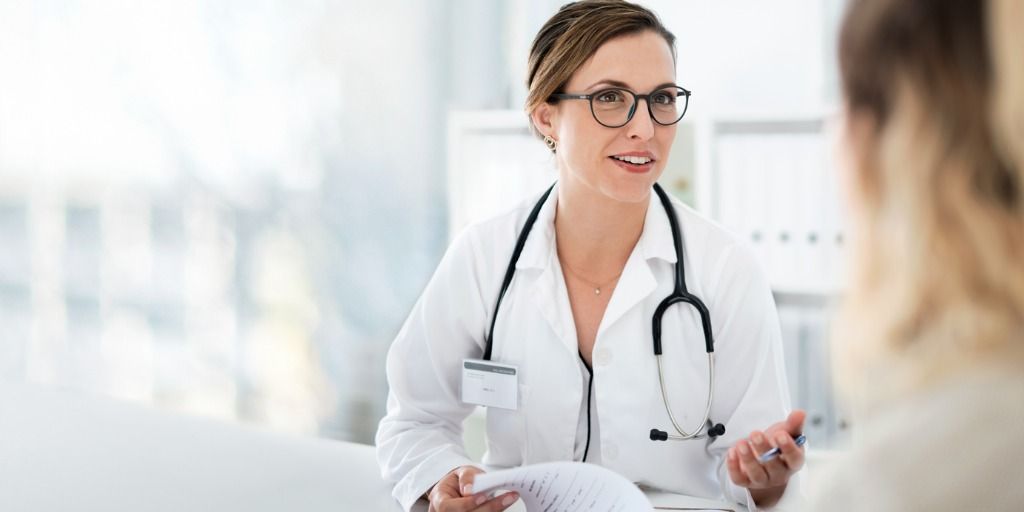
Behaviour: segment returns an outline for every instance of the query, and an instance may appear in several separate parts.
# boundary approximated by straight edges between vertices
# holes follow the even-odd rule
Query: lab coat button
[[[606,366],[610,364],[612,360],[612,355],[611,350],[603,347],[600,347],[594,351],[593,358],[593,363],[598,366]]]

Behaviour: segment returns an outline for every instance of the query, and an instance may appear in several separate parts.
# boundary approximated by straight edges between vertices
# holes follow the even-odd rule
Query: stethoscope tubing
[[[658,305],[652,317],[652,328],[653,348],[657,363],[659,382],[664,404],[671,423],[678,435],[666,434],[666,440],[681,440],[705,438],[705,429],[710,423],[710,410],[713,399],[714,367],[714,343],[710,319],[710,313],[703,301],[688,292],[685,281],[683,242],[676,212],[667,195],[659,185],[655,184],[654,189],[666,212],[670,225],[676,257],[674,287],[673,292]],[[662,345],[661,340],[663,316],[667,309],[681,302],[690,305],[698,311],[705,343],[705,348],[708,358],[708,392],[704,415],[697,427],[690,431],[683,429],[675,417],[671,407],[665,383],[662,361]]]
[[[677,216],[669,198],[659,184],[655,183],[653,188],[664,208],[670,224],[676,257],[673,292],[659,303],[652,317],[653,350],[657,363],[660,388],[664,404],[670,420],[678,435],[670,435],[663,433],[665,439],[677,440],[698,439],[706,437],[705,429],[710,423],[710,411],[713,398],[714,368],[714,341],[712,333],[709,310],[701,300],[687,291],[685,277],[683,242]],[[705,410],[701,424],[691,432],[684,430],[674,416],[669,401],[662,363],[662,347],[661,340],[663,315],[668,308],[680,302],[693,306],[699,313],[708,361],[708,392]],[[483,359],[490,360],[492,356],[494,330],[498,312],[503,298],[509,287],[514,276],[516,265],[529,235],[543,205],[556,185],[552,184],[541,197],[531,211],[519,235],[506,271],[491,320],[487,336]],[[724,431],[724,427],[717,425],[719,432]]]
[[[714,352],[707,352],[709,372],[707,400],[703,419],[693,430],[691,434],[682,428],[675,418],[670,405],[664,378],[661,355],[656,355],[659,377],[660,387],[664,403],[671,423],[679,435],[668,435],[666,439],[677,440],[699,439],[706,437],[704,430],[709,423],[710,415],[710,410],[713,399],[714,361]]]

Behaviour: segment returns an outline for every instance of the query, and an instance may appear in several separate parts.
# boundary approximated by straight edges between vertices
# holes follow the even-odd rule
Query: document
[[[654,508],[641,490],[626,478],[610,470],[597,465],[574,462],[551,462],[480,474],[474,478],[473,493],[500,490],[515,491],[519,494],[528,511],[559,512],[586,511],[603,512],[650,511]]]

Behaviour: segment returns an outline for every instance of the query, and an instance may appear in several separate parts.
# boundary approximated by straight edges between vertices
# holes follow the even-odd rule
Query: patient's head
[[[852,0],[843,25],[838,49],[845,102],[846,182],[852,206],[852,283],[837,331],[841,361],[847,380],[889,363],[900,369],[906,384],[919,385],[986,358],[1024,353],[1024,166],[1024,3],[1017,0],[970,1],[954,0]]]

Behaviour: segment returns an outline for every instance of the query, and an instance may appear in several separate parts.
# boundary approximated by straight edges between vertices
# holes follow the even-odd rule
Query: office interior
[[[0,15],[0,381],[55,388],[171,413],[299,436],[372,444],[388,390],[383,366],[388,347],[451,240],[462,227],[536,194],[556,178],[550,154],[529,131],[524,111],[526,55],[534,33],[564,1],[391,0],[222,2],[156,0],[136,3],[82,0],[2,1]],[[754,249],[771,282],[782,329],[793,406],[807,409],[810,453],[825,457],[848,446],[853,431],[829,372],[829,332],[832,310],[843,294],[844,214],[833,140],[839,101],[834,45],[843,0],[794,0],[721,2],[646,0],[678,38],[678,82],[694,92],[662,182],[671,193],[740,236]],[[483,423],[476,414],[465,423],[470,452],[482,452]]]

